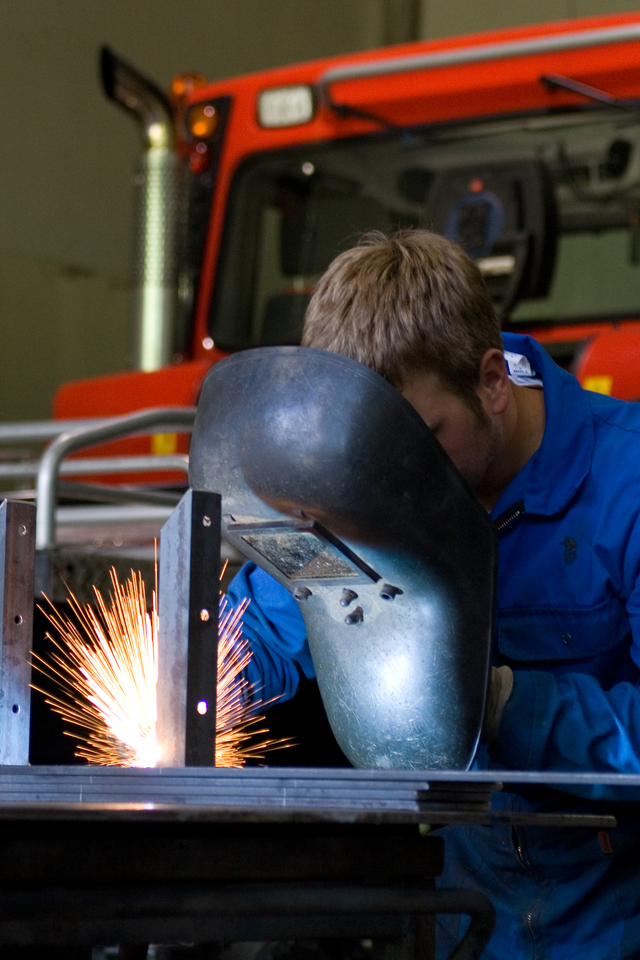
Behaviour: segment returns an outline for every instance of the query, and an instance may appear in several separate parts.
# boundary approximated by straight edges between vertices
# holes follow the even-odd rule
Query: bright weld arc
[[[157,590],[152,593],[151,613],[147,611],[145,586],[140,573],[131,572],[131,578],[122,586],[113,567],[110,572],[112,588],[108,605],[95,586],[97,611],[89,604],[81,604],[69,590],[69,602],[76,620],[61,613],[48,601],[50,609],[42,610],[60,635],[60,640],[48,635],[55,648],[49,660],[33,655],[35,668],[58,687],[57,693],[37,687],[53,710],[77,730],[64,732],[78,741],[76,755],[91,764],[111,766],[154,767],[159,761],[156,728],[157,715],[158,633]],[[219,623],[215,766],[242,767],[249,760],[263,759],[267,751],[292,745],[292,740],[254,739],[269,730],[259,726],[265,718],[256,712],[266,705],[242,676],[251,658],[250,648],[242,633],[242,618],[249,600],[232,609],[225,597],[221,597]]]

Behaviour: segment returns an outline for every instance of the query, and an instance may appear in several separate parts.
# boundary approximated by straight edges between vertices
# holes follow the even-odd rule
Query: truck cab
[[[178,312],[170,343],[173,363],[155,371],[136,371],[63,385],[54,399],[55,418],[115,415],[150,406],[194,404],[207,369],[228,353],[256,346],[298,343],[313,285],[337,253],[355,243],[363,232],[422,227],[445,234],[468,250],[486,278],[504,328],[534,336],[588,388],[633,400],[640,398],[640,216],[640,14],[630,14],[560,22],[407,45],[294,66],[211,83],[177,78],[174,85],[173,119],[185,214],[175,278]],[[186,449],[186,438],[130,438],[129,451]]]

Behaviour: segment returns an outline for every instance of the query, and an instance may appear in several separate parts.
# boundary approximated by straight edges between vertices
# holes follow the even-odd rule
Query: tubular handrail
[[[84,428],[63,433],[52,442],[41,458],[37,481],[36,550],[47,550],[55,547],[55,527],[56,483],[62,460],[72,452],[104,442],[155,428],[179,429],[183,432],[191,432],[195,417],[195,407],[147,409]]]
[[[173,511],[174,507],[170,506],[143,504],[129,505],[125,504],[109,505],[99,505],[69,506],[57,507],[55,512],[56,524],[64,527],[81,525],[85,526],[98,526],[119,524],[165,522]]]
[[[172,454],[168,455],[142,455],[119,457],[78,458],[60,463],[59,474],[67,476],[157,472],[174,471],[188,472],[189,459],[187,454]],[[40,466],[40,460],[26,460],[15,463],[0,463],[0,478],[13,478],[37,476]]]
[[[112,421],[115,417],[97,417],[91,418],[32,421],[20,421],[0,423],[0,444],[11,443],[35,443],[52,439],[64,433],[78,430]]]

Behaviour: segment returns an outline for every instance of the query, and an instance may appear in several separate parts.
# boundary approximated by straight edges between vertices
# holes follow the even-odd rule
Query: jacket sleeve
[[[258,697],[263,704],[275,700],[286,700],[294,696],[301,676],[311,678],[315,675],[307,641],[305,625],[297,604],[288,591],[254,563],[246,563],[230,583],[227,594],[230,603],[235,608],[243,598],[249,598],[249,604],[243,616],[243,634],[249,643],[253,655],[246,671],[246,678],[252,687],[254,698]]]
[[[640,774],[640,689],[630,682],[620,682],[605,692],[597,679],[586,674],[567,674],[559,677],[550,672],[515,670],[513,692],[505,707],[498,736],[491,749],[491,759],[506,768],[538,771],[627,773]],[[608,786],[586,786],[570,791],[589,798],[635,801],[640,800],[640,788],[620,788]]]

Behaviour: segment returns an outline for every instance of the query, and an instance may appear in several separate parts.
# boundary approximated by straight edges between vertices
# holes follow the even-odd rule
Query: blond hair
[[[336,257],[317,284],[306,314],[302,344],[342,354],[365,364],[400,389],[411,375],[424,370],[436,373],[446,387],[459,396],[483,419],[483,410],[477,393],[482,355],[491,347],[502,349],[500,329],[491,297],[477,266],[458,246],[440,235],[422,230],[404,230],[392,236],[376,233],[364,235],[358,244]]]

